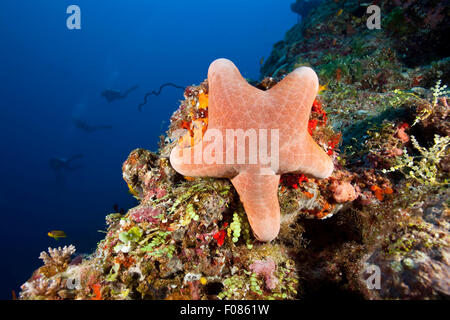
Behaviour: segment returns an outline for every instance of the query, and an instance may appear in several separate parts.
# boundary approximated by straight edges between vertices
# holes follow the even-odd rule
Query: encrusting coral
[[[22,287],[20,299],[351,299],[448,299],[450,295],[449,179],[450,169],[448,92],[444,86],[449,80],[450,60],[437,51],[438,55],[411,54],[420,50],[418,43],[430,43],[445,48],[445,20],[441,19],[442,12],[448,14],[448,8],[440,8],[438,2],[425,5],[419,0],[409,1],[392,11],[395,1],[379,0],[378,4],[386,14],[380,30],[368,30],[365,21],[366,4],[353,0],[342,2],[326,0],[286,34],[286,38],[275,45],[272,54],[262,68],[263,80],[246,83],[232,63],[222,60],[214,65],[206,81],[186,88],[178,109],[173,113],[167,133],[161,139],[158,153],[142,149],[133,150],[123,164],[122,170],[127,189],[140,203],[125,214],[114,212],[106,217],[107,229],[105,237],[92,254],[70,260],[70,249],[53,251],[41,255],[45,263]],[[222,118],[216,109],[223,104],[232,116],[251,95],[255,93],[254,105],[275,93],[290,82],[296,83],[306,70],[311,81],[313,74],[309,69],[297,69],[306,65],[313,68],[324,86],[317,95],[317,78],[292,96],[289,101],[298,102],[304,91],[309,92],[301,104],[305,113],[300,119],[275,109],[269,116],[287,127],[286,135],[314,140],[325,165],[315,177],[307,175],[309,166],[272,174],[271,203],[279,203],[280,221],[262,234],[254,223],[239,184],[229,181],[240,172],[233,167],[228,174],[205,174],[208,165],[199,165],[199,170],[182,170],[169,160],[174,150],[191,148],[200,142],[210,128],[220,127]],[[369,286],[368,280],[377,266],[381,272],[380,289]],[[262,122],[267,115],[244,110],[242,118],[254,117],[250,125]],[[428,28],[402,28],[396,21],[411,21]],[[256,196],[264,188],[245,185]],[[254,235],[252,229],[260,239],[269,240],[280,229],[277,237],[270,242],[259,242]],[[416,60],[433,62],[427,65],[417,65]],[[262,201],[267,201],[267,191],[261,194]],[[223,90],[228,94],[220,95],[215,90]]]

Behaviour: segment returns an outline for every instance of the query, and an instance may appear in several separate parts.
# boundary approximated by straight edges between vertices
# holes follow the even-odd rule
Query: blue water
[[[11,290],[19,291],[19,286],[29,278],[33,270],[40,266],[39,253],[49,247],[75,244],[78,253],[91,253],[103,235],[96,230],[105,230],[104,216],[113,211],[113,205],[128,209],[136,204],[121,177],[121,165],[132,149],[139,147],[156,150],[158,138],[167,128],[168,120],[182,98],[182,90],[167,87],[160,96],[151,98],[141,113],[136,109],[146,92],[158,88],[162,83],[171,82],[184,86],[199,83],[206,78],[209,63],[220,57],[231,59],[240,69],[245,78],[259,79],[260,59],[269,55],[273,44],[283,38],[285,33],[297,20],[297,16],[289,10],[292,0],[163,1],[143,0],[2,0],[0,14],[0,113],[1,139],[0,176],[1,180],[0,205],[1,222],[0,227],[0,299],[11,299]],[[49,159],[56,157],[68,157],[75,154],[84,154],[83,158],[76,161],[84,166],[78,170],[57,175],[49,166]],[[68,30],[66,26],[66,9],[71,3],[81,7],[81,30]],[[125,90],[136,84],[140,87],[123,100],[108,103],[100,94],[106,88]],[[113,129],[87,133],[74,126],[73,119],[81,119],[91,125],[111,125]],[[54,229],[65,231],[69,238],[57,241],[47,236],[47,232]]]

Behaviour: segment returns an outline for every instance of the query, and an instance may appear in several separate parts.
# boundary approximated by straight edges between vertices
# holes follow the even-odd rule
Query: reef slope
[[[173,115],[166,136],[161,137],[160,149],[155,153],[142,149],[133,150],[123,164],[123,177],[139,204],[125,214],[113,213],[107,216],[108,232],[93,254],[72,258],[74,247],[55,249],[40,255],[44,263],[22,287],[20,299],[314,299],[318,298],[393,299],[446,299],[450,298],[449,179],[449,121],[448,92],[444,84],[449,83],[450,53],[444,36],[449,30],[449,8],[432,1],[377,1],[382,13],[381,30],[368,30],[366,7],[358,1],[328,1],[314,9],[287,33],[285,39],[275,44],[271,56],[262,67],[262,80],[250,82],[262,90],[269,89],[295,68],[306,65],[317,71],[323,89],[315,100],[308,126],[309,132],[317,143],[333,160],[335,169],[331,177],[323,180],[312,179],[300,174],[282,175],[278,192],[281,212],[281,227],[279,237],[270,243],[259,243],[252,234],[242,204],[229,180],[183,177],[174,171],[167,159],[176,143],[191,143],[203,133],[208,117],[208,82],[186,88],[183,101]],[[180,128],[187,130],[187,135],[179,135]]]

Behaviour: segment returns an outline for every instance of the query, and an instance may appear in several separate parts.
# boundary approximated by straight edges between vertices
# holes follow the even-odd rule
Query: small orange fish
[[[188,181],[193,181],[196,179],[193,177],[185,176],[184,179]]]
[[[58,230],[53,230],[47,233],[48,236],[55,239],[55,240],[59,240],[59,238],[65,238],[67,237],[64,231]]]
[[[130,194],[136,197],[139,196],[139,193],[135,190],[133,188],[130,184],[127,183],[128,189],[130,190],[128,190]]]
[[[342,7],[341,9],[339,9],[336,15],[337,16],[339,17],[343,12],[343,11]]]
[[[264,58],[263,56],[260,60],[260,65],[262,66],[264,63]]]

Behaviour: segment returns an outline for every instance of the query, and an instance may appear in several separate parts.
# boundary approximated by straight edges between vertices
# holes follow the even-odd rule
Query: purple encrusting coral
[[[268,260],[258,260],[251,264],[249,267],[250,270],[258,275],[262,275],[264,278],[267,289],[271,290],[275,289],[277,284],[278,284],[278,280],[275,275],[274,273],[276,268],[276,265],[274,261],[270,259],[266,259]]]
[[[449,9],[436,2],[413,0],[404,3],[382,0],[377,2],[384,13],[381,30],[368,30],[366,24],[366,5],[356,0],[345,1],[324,0],[322,4],[287,32],[285,39],[277,43],[262,68],[263,80],[251,83],[262,90],[270,89],[295,68],[308,64],[315,70],[323,87],[313,106],[307,129],[314,140],[333,160],[335,170],[330,178],[319,180],[296,173],[281,176],[278,192],[281,215],[280,233],[272,243],[259,243],[253,235],[239,197],[228,179],[182,177],[170,166],[169,155],[176,144],[196,136],[195,126],[208,121],[208,81],[186,88],[184,100],[172,116],[170,125],[157,153],[141,149],[132,150],[122,167],[123,177],[129,190],[140,203],[125,214],[113,213],[106,217],[108,231],[93,253],[71,263],[72,248],[50,250],[50,254],[42,254],[44,263],[22,287],[20,299],[306,299],[319,296],[323,299],[448,299],[450,295],[450,219],[448,182],[450,178],[450,128],[447,84],[450,80],[447,34]],[[380,270],[381,278],[379,290],[368,284],[372,270]],[[189,135],[180,134],[180,129],[185,129]]]
[[[129,215],[132,220],[137,223],[147,222],[151,223],[155,223],[159,221],[158,216],[160,216],[162,212],[160,209],[154,208],[149,206],[147,207],[138,207],[131,210],[130,209]]]

